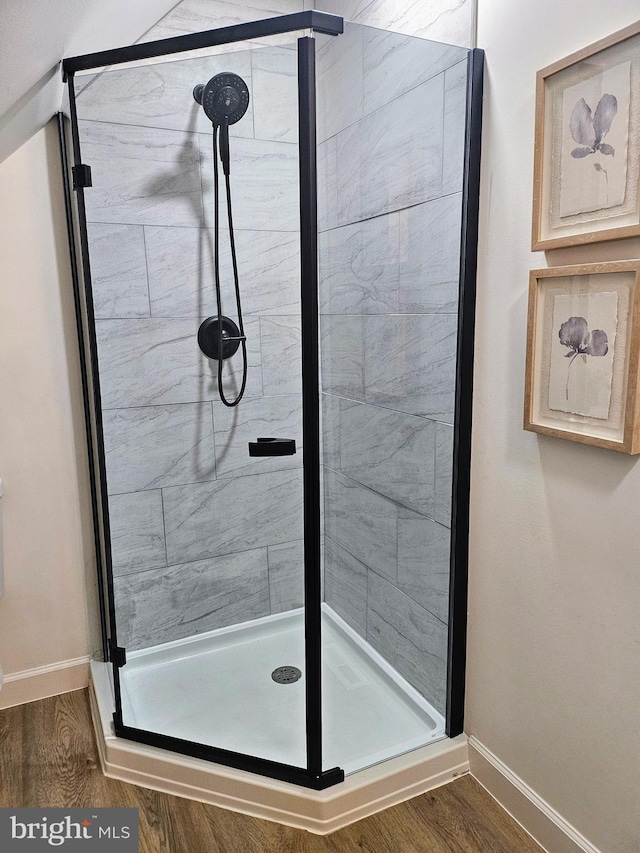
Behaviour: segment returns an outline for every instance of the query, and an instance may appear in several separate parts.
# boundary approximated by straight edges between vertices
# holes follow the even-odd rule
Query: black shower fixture
[[[196,101],[203,106],[206,115],[214,124],[221,125],[225,122],[229,125],[234,124],[242,118],[246,112],[249,102],[249,90],[244,80],[238,75],[228,72],[223,72],[214,76],[205,84],[198,84],[194,87],[193,94]]]
[[[193,90],[193,98],[202,106],[205,113],[211,121],[214,128],[220,128],[220,155],[225,175],[229,174],[230,165],[229,146],[229,126],[238,122],[246,113],[249,103],[249,91],[246,83],[239,75],[229,72],[224,72],[213,76],[206,84],[197,84]]]
[[[249,90],[244,80],[232,72],[223,72],[214,76],[205,84],[197,84],[193,90],[193,97],[203,108],[205,113],[212,123],[213,133],[214,232],[214,268],[217,314],[204,320],[198,331],[198,344],[204,354],[218,363],[218,389],[221,401],[230,408],[237,405],[242,398],[246,386],[247,372],[246,338],[244,332],[232,213],[230,173],[229,126],[239,121],[246,113],[249,103]],[[225,178],[229,238],[233,268],[238,323],[223,315],[220,280],[219,243],[220,234],[219,217],[218,148]],[[222,387],[223,361],[234,355],[242,344],[243,374],[240,391],[234,400],[227,400]]]
[[[230,318],[213,316],[204,320],[199,328],[198,335],[198,343],[201,350],[207,357],[219,361],[232,357],[240,346],[241,341],[246,339],[240,333],[237,324]],[[220,357],[220,338],[222,338],[222,351]]]

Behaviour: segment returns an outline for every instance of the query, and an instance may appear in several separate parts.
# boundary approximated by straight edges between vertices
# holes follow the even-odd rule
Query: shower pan
[[[113,730],[120,739],[322,791],[373,765],[463,732],[469,465],[482,53],[365,27],[319,12],[302,12],[64,60],[69,99],[68,116],[59,116],[88,439],[104,663],[93,663],[94,679],[109,679]]]

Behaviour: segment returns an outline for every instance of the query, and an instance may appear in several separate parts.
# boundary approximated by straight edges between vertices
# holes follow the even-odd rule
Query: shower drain
[[[301,675],[302,675],[301,670],[293,666],[282,666],[277,668],[272,672],[271,676],[274,681],[280,684],[286,684],[293,683],[300,679]]]

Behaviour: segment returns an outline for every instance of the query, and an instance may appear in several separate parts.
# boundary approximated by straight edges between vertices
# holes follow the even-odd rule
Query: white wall
[[[47,123],[62,104],[63,86],[60,64],[62,58],[116,47],[130,43],[139,37],[175,4],[174,0],[107,0],[30,0],[3,0],[0,4],[0,32],[3,38],[0,59],[0,163]]]
[[[478,45],[485,49],[487,66],[484,123],[474,422],[467,730],[604,853],[629,853],[640,849],[640,746],[637,735],[640,710],[640,459],[522,431],[522,422],[528,271],[541,266],[640,256],[639,240],[533,254],[530,250],[535,73],[539,69],[635,21],[640,13],[637,0],[603,3],[598,0],[537,0],[478,0]]]
[[[96,620],[87,614],[94,611],[93,568],[80,378],[56,125],[52,122],[0,165],[0,391],[0,474],[5,484],[4,523],[5,593],[0,600],[0,661],[5,675],[83,657],[96,647]]]

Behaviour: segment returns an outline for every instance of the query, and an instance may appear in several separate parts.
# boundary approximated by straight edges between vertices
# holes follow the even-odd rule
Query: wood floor
[[[123,806],[140,808],[140,853],[357,853],[532,853],[542,850],[469,775],[450,784],[368,818],[323,838],[302,831],[105,778],[100,771],[90,718],[87,691],[78,691],[0,711],[0,805],[18,807],[88,807]]]

